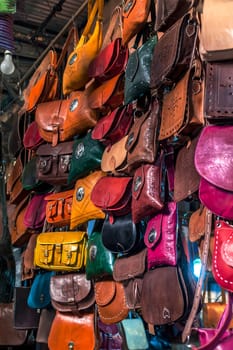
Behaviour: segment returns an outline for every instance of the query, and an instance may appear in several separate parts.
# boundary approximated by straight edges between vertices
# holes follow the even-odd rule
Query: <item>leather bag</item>
[[[43,232],[38,235],[34,255],[34,265],[41,268],[46,270],[61,271],[71,271],[69,272],[80,270],[84,268],[86,261],[86,253],[87,233],[82,231],[60,231],[56,232]]]
[[[31,197],[27,205],[27,207],[24,216],[24,225],[29,228],[35,230],[40,229],[43,227],[46,216],[46,203],[45,198],[47,194],[40,194],[34,193]]]
[[[95,184],[91,192],[91,199],[94,204],[103,211],[111,216],[118,216],[125,215],[129,213],[131,209],[131,205],[132,193],[131,189],[132,185],[132,177],[126,176],[127,177],[114,176],[116,177],[110,176],[106,176],[100,178]]]
[[[175,266],[177,262],[177,206],[175,202],[170,202],[165,204],[164,208],[152,218],[148,221],[144,237],[144,241],[147,248],[147,258],[148,270],[162,265],[166,265]]]
[[[35,150],[38,146],[44,142],[43,138],[40,136],[38,126],[36,121],[32,121],[28,126],[24,134],[23,139],[23,146],[28,150]]]
[[[145,163],[154,163],[157,155],[158,141],[158,136],[159,110],[158,100],[153,100],[149,106],[149,110],[140,117],[136,118],[128,134],[128,139],[126,143],[127,157],[127,162],[129,167],[129,171],[133,173],[136,168]]]
[[[184,76],[180,79],[172,90],[164,95],[162,104],[162,111],[159,135],[159,140],[163,140],[173,136],[176,138],[189,137],[195,136],[200,128],[204,126],[204,109],[203,105],[204,99],[204,84],[200,60],[196,60],[193,64],[193,68],[187,71]]]
[[[40,315],[39,323],[38,328],[36,334],[36,342],[39,343],[47,344],[49,335],[53,320],[55,316],[56,312],[53,308],[46,308],[41,310]]]
[[[120,333],[120,329],[119,324],[115,324],[107,325],[104,323],[98,318],[98,326],[100,338],[100,350],[122,350],[122,345],[123,341],[122,336]]]
[[[98,339],[95,333],[95,320],[94,313],[85,313],[78,315],[73,314],[69,313],[61,313],[57,311],[52,323],[48,339],[48,346],[50,350],[76,349],[80,349],[91,350],[98,348]]]
[[[115,143],[106,147],[103,153],[101,161],[101,170],[107,173],[112,174],[117,176],[125,173],[127,176],[127,158],[126,143],[128,138],[126,134],[122,139]]]
[[[35,309],[41,309],[49,307],[51,305],[50,286],[51,277],[56,273],[52,271],[46,271],[41,273],[37,273],[33,280],[27,300],[27,303],[30,308]]]
[[[127,317],[129,310],[126,301],[125,293],[123,285],[121,282],[116,282],[110,279],[106,280],[96,281],[94,286],[95,292],[95,296],[97,307],[99,317],[102,322],[106,324],[113,324],[119,322]]]
[[[114,144],[119,141],[125,136],[126,136],[133,122],[133,113],[132,106],[130,105],[128,106],[122,106],[117,108],[107,115],[102,117],[97,123],[92,132],[92,138],[98,140],[102,142],[106,145],[110,145]]]
[[[61,100],[56,100],[39,104],[37,107],[35,114],[35,118],[41,137],[48,142],[55,146],[60,142],[71,140],[78,134],[84,134],[89,129],[95,126],[98,118],[97,111],[93,110],[88,104],[88,96],[90,92],[90,88],[83,91],[75,91],[70,94],[69,98]]]
[[[200,53],[203,60],[208,61],[223,61],[229,60],[233,58],[232,33],[231,31],[232,27],[231,15],[230,15],[233,9],[232,3],[225,0],[220,0],[216,1],[208,0],[203,3],[203,9],[201,15],[200,47]]]
[[[35,275],[34,258],[34,251],[36,244],[38,233],[35,233],[31,235],[26,246],[25,250],[22,252],[21,257],[22,261],[21,274],[21,280],[24,281],[28,280],[32,280]]]
[[[38,147],[37,152],[36,150],[37,156],[37,175],[38,179],[44,182],[48,183],[52,185],[66,185],[68,180],[68,176],[71,162],[73,146],[73,141],[65,141],[67,142],[62,142],[53,147],[51,144],[44,144]]]
[[[38,161],[36,156],[35,156],[29,160],[24,166],[22,173],[21,180],[23,188],[28,191],[35,190],[36,190],[42,185],[42,181],[40,181],[37,175],[37,163]]]
[[[13,302],[9,303],[1,303],[0,306],[0,314],[1,324],[5,326],[0,327],[0,346],[5,346],[3,347],[12,346],[19,346],[25,344],[28,334],[28,330],[21,330],[14,328],[14,303]]]
[[[157,35],[153,35],[149,38],[139,47],[137,43],[134,44],[135,51],[131,52],[126,66],[125,73],[124,99],[124,104],[126,105],[132,102],[145,95],[150,95],[151,64],[155,45],[156,45],[157,41]]]
[[[135,1],[128,0],[124,3],[122,11],[122,40],[124,45],[128,44],[133,37],[142,30],[144,26],[145,26],[148,19],[149,14],[152,1],[148,0],[139,1],[133,0]]]
[[[130,310],[134,310],[140,308],[141,308],[141,295],[143,279],[143,276],[146,271],[146,265],[147,251],[144,247],[139,253],[132,254],[128,256],[118,256],[114,264],[113,273],[113,279],[117,282],[122,282],[124,287],[126,296],[127,304]]]
[[[81,179],[77,179],[74,190],[72,206],[71,212],[70,229],[74,229],[78,225],[88,222],[89,220],[100,219],[105,219],[105,214],[102,209],[96,206],[91,197],[92,190],[97,182],[103,177],[105,177],[105,173],[101,171],[95,171],[87,176]]]
[[[175,22],[164,34],[159,40],[156,46],[155,45],[151,66],[151,81],[150,86],[152,90],[156,90],[163,86],[172,85],[180,80],[180,79],[191,66],[197,36],[198,28],[197,21],[194,15],[187,13],[180,19]]]
[[[78,138],[74,141],[70,169],[68,179],[68,183],[72,183],[78,179],[84,177],[88,175],[92,172],[96,170],[100,170],[102,157],[105,147],[101,142],[92,138],[92,133],[90,130],[84,137]]]
[[[62,86],[64,96],[65,95],[69,94],[73,91],[82,89],[90,79],[88,75],[88,68],[93,59],[97,56],[102,46],[103,40],[103,14],[104,0],[96,0],[91,10],[88,14],[88,19],[84,29],[80,38],[76,46],[69,56],[63,73]]]
[[[87,280],[84,273],[69,273],[53,276],[51,277],[50,288],[51,303],[55,310],[61,312],[77,314],[81,311],[85,311],[87,312],[89,308],[93,307],[95,301],[94,288],[92,282]]]
[[[58,227],[65,226],[70,224],[71,214],[74,190],[72,188],[71,190],[54,193],[45,196],[45,212],[47,224],[48,223],[53,225],[53,227]]]
[[[110,251],[116,254],[120,253],[126,255],[133,254],[141,250],[144,246],[143,241],[143,237],[145,230],[145,228],[142,222],[135,224],[132,220],[132,216],[130,212],[129,214],[125,215],[116,216],[112,222],[112,218],[107,215],[104,221],[101,232],[103,245]]]
[[[175,202],[179,202],[189,198],[197,192],[199,188],[200,180],[200,176],[197,171],[195,167],[194,160],[196,146],[199,138],[199,133],[197,136],[190,140],[178,150],[178,151],[175,163],[174,176],[174,193],[173,197]]]
[[[232,92],[232,87],[230,82],[233,72],[233,67],[231,59],[230,61],[218,62],[208,62],[206,65],[206,82],[205,105],[205,115],[207,119],[210,123],[232,123],[233,114],[233,110],[230,97]]]
[[[112,276],[113,272],[113,267],[117,256],[107,249],[103,245],[101,232],[93,231],[88,239],[87,250],[87,258],[85,271],[87,280],[102,278],[108,276]]]
[[[206,214],[207,208],[202,205],[199,208],[191,214],[188,225],[189,240],[192,242],[194,242],[198,240],[205,235],[205,226]]]
[[[132,187],[132,220],[136,223],[142,220],[155,214],[163,208],[165,199],[165,194],[163,190],[164,183],[163,180],[164,165],[163,164],[163,156],[161,153],[155,163],[156,164],[144,164],[135,170]]]
[[[132,350],[140,349],[141,350],[147,350],[149,346],[149,345],[145,328],[144,323],[141,317],[135,312],[134,311],[133,315],[129,314],[129,317],[121,321],[120,325],[123,334],[123,338],[125,341],[123,344],[123,349]]]
[[[199,189],[199,197],[203,205],[204,205],[215,214],[231,220],[233,218],[232,213],[232,207],[231,205],[232,201],[233,187],[231,175],[232,142],[231,139],[232,126],[224,125],[219,126],[217,125],[209,125],[204,128],[201,133],[196,147],[194,160],[196,169],[201,177]]]

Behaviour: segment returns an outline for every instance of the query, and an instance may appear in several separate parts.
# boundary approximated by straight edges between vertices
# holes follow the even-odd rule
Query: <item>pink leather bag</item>
[[[147,259],[148,269],[151,269],[157,266],[166,265],[175,266],[177,263],[177,251],[176,247],[177,241],[177,233],[176,229],[177,223],[177,204],[174,202],[170,202],[164,205],[164,209],[151,219],[149,220],[144,237],[144,242],[147,248]]]

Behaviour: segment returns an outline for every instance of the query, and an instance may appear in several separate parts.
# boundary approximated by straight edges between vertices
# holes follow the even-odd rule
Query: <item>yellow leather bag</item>
[[[88,75],[88,69],[89,65],[99,52],[102,46],[103,40],[103,14],[104,0],[96,0],[94,5],[89,13],[87,23],[81,36],[78,43],[75,48],[70,54],[67,61],[63,74],[63,80],[62,85],[64,96],[72,92],[72,91],[82,89],[90,79]],[[92,30],[95,21],[95,25],[93,31]]]
[[[91,192],[94,186],[98,180],[102,177],[106,175],[103,171],[96,171],[85,177],[80,179],[76,182],[74,191],[72,204],[71,213],[70,229],[74,229],[78,225],[85,223],[90,220],[99,219],[105,219],[105,213],[100,209],[96,207],[90,198]]]
[[[87,237],[88,239],[87,233],[82,231],[60,231],[56,232],[43,232],[38,235],[35,249],[34,254],[34,265],[43,269],[57,271],[75,271],[83,269],[85,267],[86,263]]]

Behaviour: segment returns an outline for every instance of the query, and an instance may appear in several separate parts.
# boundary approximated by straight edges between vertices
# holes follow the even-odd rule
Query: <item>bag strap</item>
[[[115,7],[112,13],[112,14],[107,31],[106,30],[105,38],[103,43],[103,47],[104,47],[108,46],[106,45],[113,41],[112,36],[113,38],[114,31],[118,26],[120,29],[121,36],[120,36],[122,39],[122,7],[119,5]]]
[[[78,42],[78,32],[75,26],[73,26],[70,30],[67,37],[64,45],[63,45],[61,53],[57,62],[56,69],[56,71],[58,71],[61,65],[64,60],[66,53],[68,52],[69,46],[72,42],[73,41],[74,48]]]

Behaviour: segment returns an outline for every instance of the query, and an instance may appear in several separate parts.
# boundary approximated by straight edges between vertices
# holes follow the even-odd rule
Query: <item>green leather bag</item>
[[[101,232],[93,231],[88,240],[87,251],[86,272],[86,276],[87,280],[109,276],[112,276],[113,272],[113,267],[116,259],[116,255],[104,247],[102,240]]]
[[[68,183],[70,184],[74,182],[78,179],[87,176],[91,172],[95,170],[99,170],[101,162],[102,156],[105,146],[98,140],[92,139],[90,130],[84,137],[76,139],[74,142],[73,147],[71,162],[70,169],[68,177]]]
[[[150,93],[150,77],[151,65],[153,54],[154,48],[157,42],[157,35],[154,35],[132,53],[130,55],[127,64],[125,74],[124,97],[124,104],[126,105],[139,98]]]

